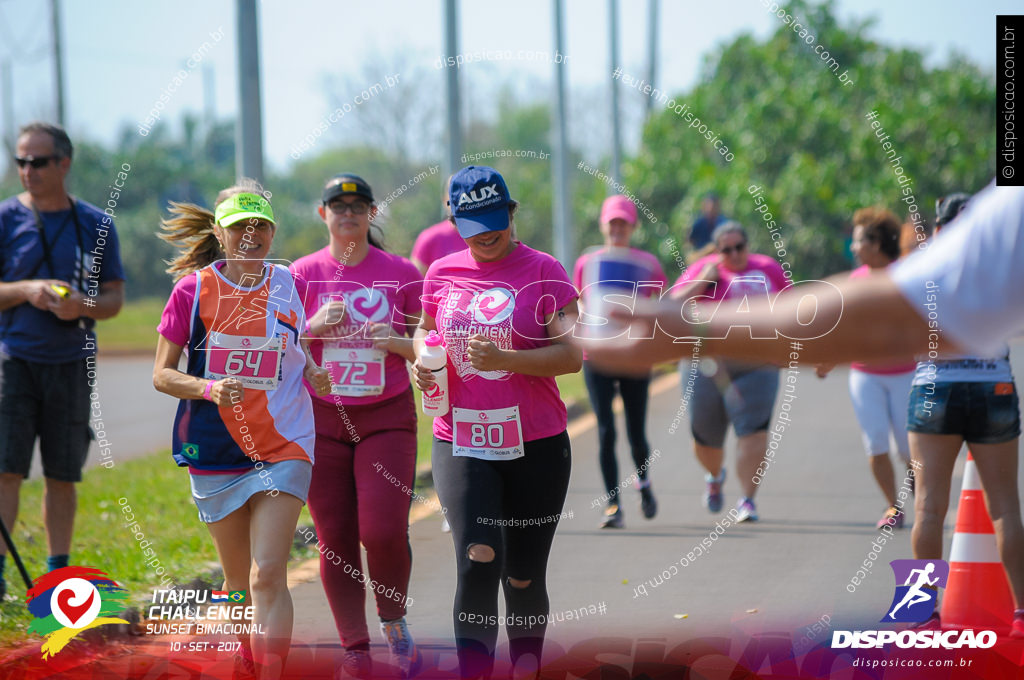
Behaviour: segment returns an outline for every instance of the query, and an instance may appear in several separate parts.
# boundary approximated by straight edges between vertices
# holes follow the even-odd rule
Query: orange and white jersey
[[[243,401],[222,408],[206,400],[181,400],[175,420],[173,454],[178,464],[209,471],[244,469],[255,465],[257,461],[272,462],[295,459],[312,461],[315,437],[310,396],[302,385],[305,356],[299,343],[300,330],[305,326],[305,316],[294,278],[285,267],[267,263],[262,277],[236,284],[223,277],[217,262],[177,282],[157,331],[169,340],[185,346],[188,356],[187,374],[211,379],[236,378],[245,386]]]

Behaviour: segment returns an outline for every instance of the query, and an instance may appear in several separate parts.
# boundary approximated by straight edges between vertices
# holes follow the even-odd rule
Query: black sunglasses
[[[18,167],[22,168],[27,164],[31,165],[32,168],[38,169],[43,167],[54,160],[58,160],[61,156],[54,155],[49,156],[30,157],[15,157],[14,159]]]
[[[719,249],[719,252],[725,255],[729,255],[734,251],[738,253],[743,251],[746,248],[747,244],[746,242],[742,242],[734,246],[730,246]]]
[[[333,213],[337,215],[344,215],[346,211],[354,215],[362,215],[367,214],[370,210],[371,204],[364,200],[356,200],[349,203],[341,200],[333,200],[326,204],[328,209]]]

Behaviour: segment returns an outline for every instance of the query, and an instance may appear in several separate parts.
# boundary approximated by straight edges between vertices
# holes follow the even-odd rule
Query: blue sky
[[[236,112],[234,1],[178,0],[172,3],[141,3],[124,0],[61,0],[66,69],[68,125],[73,137],[112,142],[121,125],[140,125],[167,86],[205,40],[210,46],[202,62],[169,95],[162,116],[174,122],[186,110],[200,115],[204,109],[203,64],[212,67],[216,116],[225,119]],[[442,0],[379,0],[341,5],[327,0],[265,1],[260,3],[265,153],[271,167],[284,168],[291,162],[288,151],[339,103],[359,92],[337,92],[339,82],[358,83],[369,62],[403,53],[402,63],[429,75],[443,52]],[[952,49],[965,54],[987,70],[995,70],[995,16],[1021,10],[1020,0],[992,0],[964,3],[959,0],[837,0],[840,17],[877,18],[873,34],[879,41],[929,50],[932,60],[943,61]],[[518,81],[535,88],[549,88],[553,66],[537,54],[553,52],[551,0],[522,0],[500,3],[460,0],[461,52],[500,52],[514,57],[460,68],[468,99],[483,97],[494,81]],[[763,38],[779,25],[761,0],[661,0],[659,85],[673,92],[690,88],[698,76],[702,56],[716,45],[746,31]],[[37,0],[0,0],[0,61],[11,62],[14,94],[12,105],[16,124],[53,115],[48,3]],[[564,0],[570,102],[577,92],[602,93],[610,70],[606,42],[608,11],[604,0]],[[620,0],[621,65],[628,72],[643,76],[646,53],[646,0]],[[639,108],[641,95],[622,87],[626,107]],[[221,41],[210,38],[223,29]]]

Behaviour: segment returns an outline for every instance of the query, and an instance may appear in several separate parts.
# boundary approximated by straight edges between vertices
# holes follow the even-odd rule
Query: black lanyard
[[[36,225],[43,251],[43,258],[26,278],[31,279],[35,277],[43,263],[47,264],[51,277],[58,277],[52,258],[53,245],[58,241],[69,221],[74,222],[76,240],[78,248],[76,255],[76,267],[70,283],[75,288],[81,292],[85,292],[80,285],[83,279],[82,275],[83,263],[85,254],[82,241],[82,228],[78,217],[74,199],[69,196],[70,215],[61,225],[54,236],[53,243],[47,240],[45,232],[45,224],[33,200],[31,207],[36,220]]]

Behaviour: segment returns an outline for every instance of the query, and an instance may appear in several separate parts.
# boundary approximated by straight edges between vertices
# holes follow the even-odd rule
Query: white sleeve
[[[997,187],[994,183],[972,199],[965,211],[924,248],[898,263],[891,271],[892,277],[902,293],[933,328],[968,351],[983,356],[994,356],[1005,341],[1024,332],[1024,187]]]

